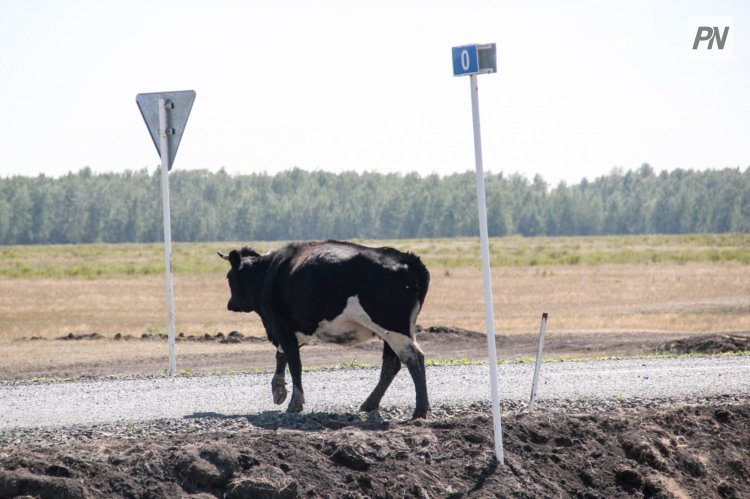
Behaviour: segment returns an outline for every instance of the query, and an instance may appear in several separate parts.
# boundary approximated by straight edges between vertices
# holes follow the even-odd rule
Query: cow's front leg
[[[302,368],[301,363],[299,346],[295,338],[292,334],[292,339],[284,344],[282,346],[286,355],[286,360],[288,364],[293,386],[291,399],[287,408],[287,412],[292,413],[302,411],[305,402],[301,379]]]
[[[287,362],[285,353],[277,349],[276,356],[276,361],[277,363],[275,373],[272,379],[272,392],[273,400],[276,405],[281,405],[287,397],[287,393],[285,377],[285,373]]]

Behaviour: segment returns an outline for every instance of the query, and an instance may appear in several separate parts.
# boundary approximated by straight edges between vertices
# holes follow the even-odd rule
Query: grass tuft
[[[358,369],[371,368],[370,364],[365,362],[357,361],[356,357],[350,361],[342,361],[338,367],[344,369]]]
[[[425,362],[425,365],[430,366],[447,366],[466,365],[470,365],[481,364],[481,361],[474,361],[465,356],[460,359],[430,359]]]

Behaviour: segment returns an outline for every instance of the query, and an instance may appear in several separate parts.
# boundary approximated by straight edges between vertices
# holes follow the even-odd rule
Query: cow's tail
[[[428,291],[430,279],[429,271],[418,256],[408,252],[408,261],[407,265],[408,269],[408,277],[410,285],[416,290],[419,303],[421,308],[425,300]]]

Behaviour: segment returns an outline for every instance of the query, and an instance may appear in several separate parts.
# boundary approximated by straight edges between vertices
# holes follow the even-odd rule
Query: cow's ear
[[[232,269],[236,269],[235,270],[239,268],[241,263],[241,257],[240,253],[236,250],[232,250],[229,254],[228,259],[231,265]]]

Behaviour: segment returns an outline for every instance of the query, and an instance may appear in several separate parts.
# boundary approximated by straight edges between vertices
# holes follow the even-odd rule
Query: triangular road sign
[[[136,100],[157,151],[160,155],[159,118],[158,101],[163,98],[167,106],[167,134],[169,157],[168,167],[170,171],[196,95],[194,90],[183,91],[143,93],[137,95]]]

